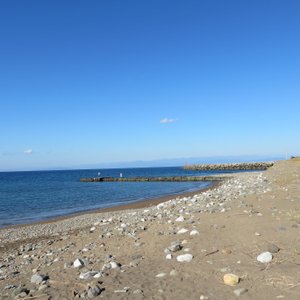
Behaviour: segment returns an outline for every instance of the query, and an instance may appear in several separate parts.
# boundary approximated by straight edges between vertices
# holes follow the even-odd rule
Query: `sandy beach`
[[[262,172],[236,173],[232,178],[226,179],[212,188],[179,196],[156,199],[113,209],[85,214],[29,225],[12,227],[0,230],[0,299],[203,299],[300,299],[300,159],[296,158],[291,160],[276,162],[272,168]]]

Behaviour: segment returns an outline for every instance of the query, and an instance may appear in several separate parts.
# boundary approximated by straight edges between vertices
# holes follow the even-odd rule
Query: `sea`
[[[77,170],[0,172],[0,228],[20,224],[27,224],[82,212],[86,212],[98,209],[122,205],[155,198],[168,195],[175,195],[186,192],[207,188],[213,183],[209,182],[80,182],[80,178],[85,177],[119,177],[121,173],[123,177],[137,177],[180,176],[200,176],[216,174],[222,172],[214,171],[200,171],[186,170],[181,167],[157,167],[153,168],[104,169]]]

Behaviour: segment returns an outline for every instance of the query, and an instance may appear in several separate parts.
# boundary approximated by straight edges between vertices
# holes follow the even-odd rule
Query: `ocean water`
[[[99,171],[101,176],[106,176],[119,177],[121,172],[124,177],[149,176],[171,176],[180,175],[182,176],[193,175],[197,176],[202,175],[214,174],[217,172],[205,172],[185,170],[180,167],[167,167],[163,168],[145,168],[89,170],[47,171],[13,172],[0,172],[0,227],[5,227],[10,225],[31,223],[31,222],[44,220],[56,217],[100,208],[104,208],[162,196],[180,193],[204,188],[209,186],[212,182],[102,182],[80,182],[80,177],[97,177]]]

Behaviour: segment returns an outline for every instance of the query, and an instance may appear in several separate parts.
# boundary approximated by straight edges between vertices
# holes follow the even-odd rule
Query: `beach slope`
[[[300,159],[295,159],[276,162],[273,167],[263,172],[238,173],[213,188],[197,194],[174,198],[148,207],[135,207],[128,209],[86,214],[44,223],[0,229],[0,299],[174,299],[234,299],[238,297],[245,299],[300,299]]]

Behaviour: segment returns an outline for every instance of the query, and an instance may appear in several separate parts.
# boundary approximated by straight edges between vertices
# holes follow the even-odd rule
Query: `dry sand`
[[[300,159],[294,159],[287,161],[281,161],[265,172],[239,173],[210,190],[194,195],[169,199],[164,203],[145,208],[133,207],[120,211],[114,211],[86,214],[46,223],[14,227],[0,230],[0,299],[102,299],[260,299],[300,299]],[[234,286],[224,285],[223,276],[229,273],[239,276],[239,282]],[[257,262],[257,256],[266,250],[272,253],[272,260],[267,263]],[[186,254],[191,254],[182,257],[192,261],[186,262],[178,262],[177,257]],[[74,267],[73,263],[77,258],[82,266]]]

